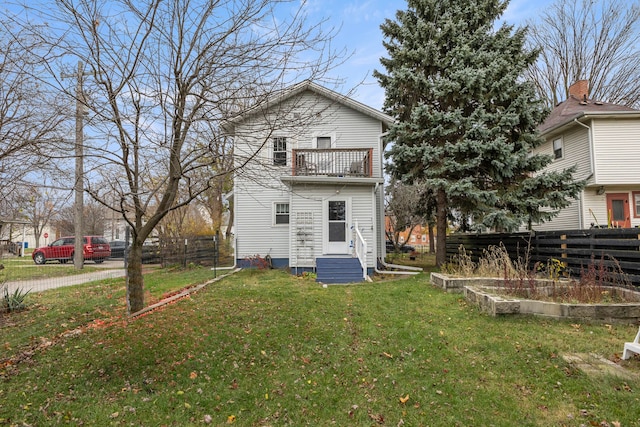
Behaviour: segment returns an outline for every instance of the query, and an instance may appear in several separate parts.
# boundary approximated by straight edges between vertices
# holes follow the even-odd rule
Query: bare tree
[[[323,76],[335,62],[335,52],[328,50],[333,28],[325,29],[325,22],[309,25],[303,13],[303,4],[290,11],[296,2],[269,0],[145,0],[134,2],[126,0],[59,0],[37,9],[24,5],[27,11],[49,26],[37,28],[25,21],[21,22],[25,31],[33,31],[44,40],[52,40],[51,55],[45,57],[52,79],[59,74],[62,58],[70,62],[83,61],[92,74],[86,78],[82,99],[88,110],[88,138],[85,148],[85,191],[98,202],[123,216],[132,230],[132,244],[128,266],[127,305],[130,313],[144,308],[143,279],[141,265],[142,243],[168,213],[188,204],[211,187],[216,175],[223,176],[232,171],[217,171],[212,176],[210,166],[216,159],[211,146],[211,126],[219,130],[219,123],[229,116],[229,111],[240,112],[240,106],[258,103],[295,81]],[[71,98],[75,95],[75,90],[58,82]],[[94,182],[109,183],[97,187]]]
[[[30,221],[34,234],[36,247],[40,247],[40,239],[45,228],[52,225],[52,221],[55,217],[59,209],[64,206],[65,200],[69,197],[68,193],[62,193],[57,190],[43,186],[30,185],[24,188],[20,193],[19,205],[21,206],[21,213],[26,219]]]
[[[640,94],[637,83],[640,79],[640,2],[625,0],[558,0],[545,10],[537,21],[529,23],[529,42],[532,48],[540,49],[540,55],[537,62],[529,69],[528,77],[535,83],[539,96],[546,100],[550,108],[567,99],[569,86],[579,80],[585,79],[589,81],[591,98],[602,101],[640,108]]]
[[[207,210],[208,214],[212,221],[212,227],[214,231],[220,231],[224,225],[223,222],[225,212],[229,212],[227,227],[227,232],[224,237],[229,237],[229,230],[233,225],[233,216],[229,206],[225,205],[224,196],[232,190],[233,186],[233,177],[230,172],[233,168],[233,146],[227,138],[221,137],[213,140],[218,142],[212,145],[212,152],[215,160],[210,166],[214,177],[212,178],[210,188],[198,197],[199,204]]]
[[[94,200],[89,200],[83,207],[83,235],[104,235],[106,219],[105,218],[105,209],[103,205]],[[68,203],[57,209],[52,221],[54,223],[58,233],[62,236],[73,236],[75,233],[75,214],[73,206]]]
[[[393,243],[395,249],[401,249],[407,242],[400,242],[400,233],[408,230],[408,235],[411,235],[415,227],[427,223],[430,229],[432,229],[433,208],[429,202],[433,197],[430,191],[423,185],[418,183],[411,185],[406,184],[394,179],[386,189],[385,208],[388,223],[385,231],[387,240]],[[432,232],[428,235],[432,238]]]
[[[40,55],[43,44],[40,40],[18,32],[11,24],[11,20],[0,20],[0,215],[5,216],[12,215],[11,211],[20,208],[16,198],[24,195],[25,177],[31,172],[44,167],[53,144],[60,139],[61,124],[65,118],[64,109],[56,99],[50,88],[33,77],[41,71]]]

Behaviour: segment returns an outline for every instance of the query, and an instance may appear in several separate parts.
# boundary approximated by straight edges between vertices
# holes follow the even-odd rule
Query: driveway
[[[75,285],[105,279],[125,276],[125,272],[122,259],[104,261],[102,264],[96,264],[89,261],[86,262],[85,266],[99,267],[101,271],[87,273],[83,273],[66,276],[46,278],[42,279],[13,281],[6,282],[10,294],[19,288],[23,291],[38,292],[61,287]],[[56,264],[47,264],[47,268],[56,268]]]

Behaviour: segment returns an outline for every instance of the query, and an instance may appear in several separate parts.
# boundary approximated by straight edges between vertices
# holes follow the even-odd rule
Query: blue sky
[[[345,93],[356,86],[354,97],[357,100],[377,109],[383,108],[384,92],[372,76],[373,69],[383,70],[378,58],[387,54],[382,44],[383,37],[379,26],[387,18],[393,18],[397,10],[406,8],[406,0],[306,0],[306,7],[310,20],[316,20],[324,17],[334,21],[336,26],[341,26],[340,32],[334,40],[335,48],[344,47],[353,54],[346,63],[334,70],[331,77],[340,77],[346,80],[341,92]],[[554,0],[512,0],[503,18],[508,24],[523,25],[527,20],[536,18]]]

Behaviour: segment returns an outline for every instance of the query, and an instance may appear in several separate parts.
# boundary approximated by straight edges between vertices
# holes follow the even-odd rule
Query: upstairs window
[[[287,162],[287,141],[286,137],[275,137],[272,139],[273,143],[273,164],[276,166],[286,166]]]
[[[563,142],[561,138],[560,138],[553,140],[553,148],[554,158],[557,159],[562,159],[563,157]]]
[[[640,191],[636,192],[635,190],[633,193],[632,191],[633,196],[634,210],[634,215],[636,218],[640,217]]]
[[[331,137],[329,136],[320,136],[316,138],[317,149],[330,149],[331,147]]]

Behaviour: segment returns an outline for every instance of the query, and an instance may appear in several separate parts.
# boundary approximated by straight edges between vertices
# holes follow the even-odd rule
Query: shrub
[[[26,305],[25,300],[30,291],[25,291],[19,287],[12,293],[9,292],[8,285],[2,283],[2,298],[0,302],[0,312],[14,312],[21,311],[26,309]]]
[[[264,258],[258,255],[250,256],[244,259],[249,262],[250,267],[257,268],[258,270],[262,270],[271,269],[272,267],[271,257],[268,255]]]
[[[452,262],[443,267],[442,272],[463,277],[499,277],[503,278],[500,292],[506,295],[524,298],[539,299],[548,299],[559,302],[597,303],[604,302],[619,302],[625,297],[612,294],[610,287],[633,288],[617,260],[611,257],[607,263],[603,256],[597,263],[593,256],[588,266],[582,267],[578,278],[572,278],[564,262],[557,259],[550,259],[546,264],[536,263],[531,269],[528,255],[512,262],[504,245],[487,247],[476,263],[461,245],[458,256],[452,257]],[[540,283],[538,279],[550,279],[551,283]]]

